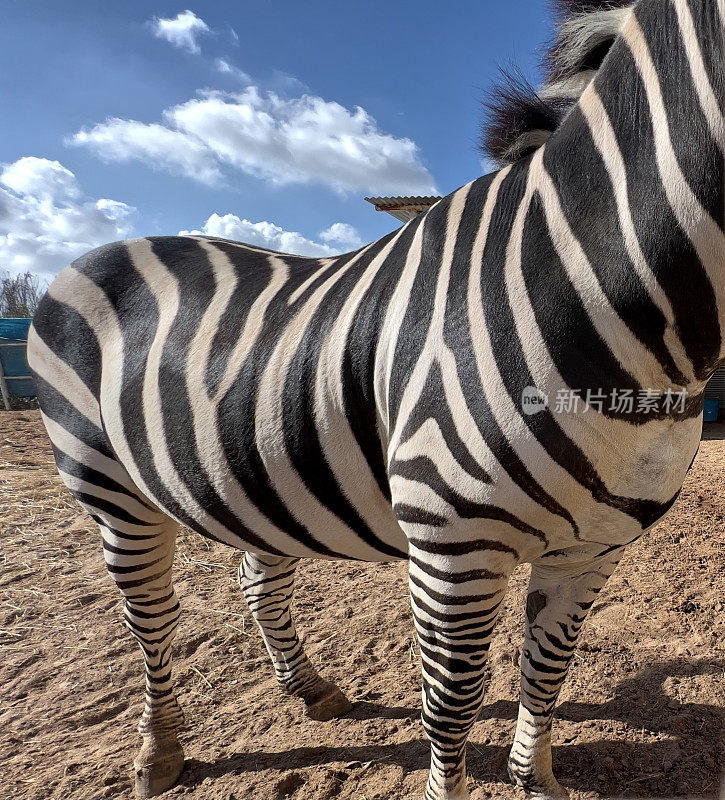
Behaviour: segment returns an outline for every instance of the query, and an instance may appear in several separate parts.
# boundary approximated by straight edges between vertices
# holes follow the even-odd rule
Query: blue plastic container
[[[10,395],[17,397],[35,397],[35,390],[27,360],[26,347],[28,332],[32,320],[28,318],[0,318],[0,362]]]
[[[27,341],[29,328],[33,318],[0,318],[0,338],[6,339]]]
[[[706,422],[713,422],[717,421],[719,412],[719,399],[704,399],[704,413],[703,420]]]

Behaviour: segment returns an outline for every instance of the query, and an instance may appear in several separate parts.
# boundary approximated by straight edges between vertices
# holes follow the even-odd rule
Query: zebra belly
[[[239,549],[263,554],[280,555],[301,558],[350,559],[371,562],[386,562],[407,559],[407,539],[396,521],[387,530],[376,530],[375,534],[400,552],[394,554],[371,547],[361,540],[357,532],[329,512],[322,515],[326,518],[302,536],[298,528],[300,519],[307,519],[319,513],[319,505],[302,498],[292,506],[279,506],[273,520],[254,507],[254,498],[247,493],[243,496],[236,492],[222,498],[226,506],[233,510],[236,519],[230,521],[226,514],[223,524],[218,518],[218,509],[203,509],[197,504],[191,503],[185,506],[181,515],[177,507],[162,509],[200,534]],[[294,520],[294,527],[283,527],[278,520],[282,513]]]
[[[394,515],[392,505],[358,457],[334,444],[342,438],[334,433],[333,414],[326,418],[327,433],[320,453],[310,453],[305,464],[293,459],[285,444],[285,435],[271,435],[272,420],[260,412],[251,419],[238,418],[235,426],[209,400],[198,395],[186,402],[166,396],[159,404],[145,402],[142,414],[125,413],[125,423],[106,426],[116,453],[130,452],[124,464],[143,493],[166,513],[197,532],[240,549],[295,557],[346,558],[375,562],[407,558],[407,540]],[[145,428],[145,435],[128,428],[135,417],[137,428]],[[189,422],[186,436],[179,436],[179,425]],[[112,412],[103,415],[106,421]]]

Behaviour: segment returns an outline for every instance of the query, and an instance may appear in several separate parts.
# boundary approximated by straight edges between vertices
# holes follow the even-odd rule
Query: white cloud
[[[11,164],[4,165],[0,178],[3,184],[17,194],[22,195],[33,195],[44,198],[53,199],[60,199],[66,197],[78,197],[79,191],[74,174],[58,162],[34,157],[24,157]]]
[[[250,83],[251,79],[250,75],[237,67],[226,60],[218,57],[215,61],[215,66],[218,72],[225,74],[237,80],[242,83]]]
[[[0,267],[14,273],[29,271],[48,277],[58,272],[71,260],[98,245],[128,236],[132,232],[135,209],[123,203],[108,199],[95,200],[84,197],[73,173],[58,162],[36,157],[24,157],[13,163],[3,165],[0,174]]]
[[[192,53],[199,54],[201,50],[196,39],[202,34],[207,33],[211,30],[208,25],[192,11],[186,10],[181,12],[174,18],[163,18],[155,17],[150,23],[154,36],[167,41],[176,47],[187,50]]]
[[[321,232],[319,236],[323,241],[329,244],[337,244],[353,249],[361,247],[363,243],[357,231],[352,225],[346,223],[336,222],[327,229]]]
[[[134,160],[142,161],[155,169],[164,169],[174,174],[183,174],[205,184],[221,183],[222,175],[212,152],[197,138],[159,124],[148,124],[114,118],[89,130],[82,129],[66,143],[84,146],[90,149],[104,161],[119,162]]]
[[[214,213],[209,217],[200,230],[180,231],[180,235],[205,235],[235,240],[286,253],[315,257],[329,257],[362,246],[359,236],[353,227],[344,223],[336,223],[320,235],[320,239],[334,230],[326,244],[313,241],[294,231],[287,231],[275,224],[267,221],[253,222],[230,213],[223,215]],[[340,249],[330,245],[332,241],[349,246]]]
[[[164,124],[113,119],[79,132],[69,140],[73,144],[88,146],[105,160],[124,161],[134,158],[207,183],[218,179],[222,168],[231,168],[276,184],[323,184],[338,191],[392,194],[431,194],[436,192],[435,182],[420,159],[418,147],[411,139],[395,137],[380,131],[375,120],[360,106],[351,111],[340,104],[307,94],[287,100],[272,92],[263,94],[253,85],[243,91],[235,94],[212,91],[163,111]]]

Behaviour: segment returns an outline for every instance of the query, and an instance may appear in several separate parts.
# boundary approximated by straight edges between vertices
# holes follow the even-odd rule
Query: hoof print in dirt
[[[292,771],[279,781],[276,787],[277,795],[278,800],[292,796],[299,788],[305,784],[305,778],[300,774]]]

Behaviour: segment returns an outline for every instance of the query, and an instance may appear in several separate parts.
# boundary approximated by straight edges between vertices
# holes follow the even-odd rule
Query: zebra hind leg
[[[175,696],[172,679],[171,646],[177,627],[180,610],[172,583],[172,568],[178,524],[156,508],[138,491],[125,469],[113,456],[101,430],[85,426],[84,441],[44,414],[44,421],[52,442],[60,475],[71,492],[100,527],[104,556],[109,573],[125,598],[125,622],[141,647],[145,663],[146,684],[145,705],[138,729],[143,738],[143,745],[134,762],[136,791],[140,797],[152,797],[173,786],[183,768],[185,758],[176,734],[185,722]]]
[[[508,760],[509,775],[516,784],[524,788],[530,800],[545,800],[568,797],[568,793],[555,779],[552,768],[551,731],[554,708],[588,610],[614,570],[623,552],[618,549],[597,560],[573,566],[548,566],[546,557],[533,564],[526,606],[526,632],[521,661],[521,695],[515,739]]]
[[[278,682],[284,693],[302,698],[307,716],[316,720],[325,721],[343,715],[352,708],[351,704],[339,688],[321,677],[310,662],[297,635],[290,608],[294,587],[295,572],[298,559],[259,555],[246,552],[239,568],[239,580],[250,610],[259,627],[267,649],[272,660]]]
[[[185,721],[175,696],[172,675],[172,660],[171,645],[177,629],[180,610],[172,582],[172,567],[178,523],[148,508],[130,510],[126,504],[126,514],[120,517],[93,509],[89,509],[100,526],[108,571],[125,597],[125,622],[139,643],[144,656],[146,679],[145,706],[138,729],[143,738],[142,748],[134,760],[136,794],[141,798],[152,797],[165,791],[175,784],[184,766],[184,753],[176,735]]]

